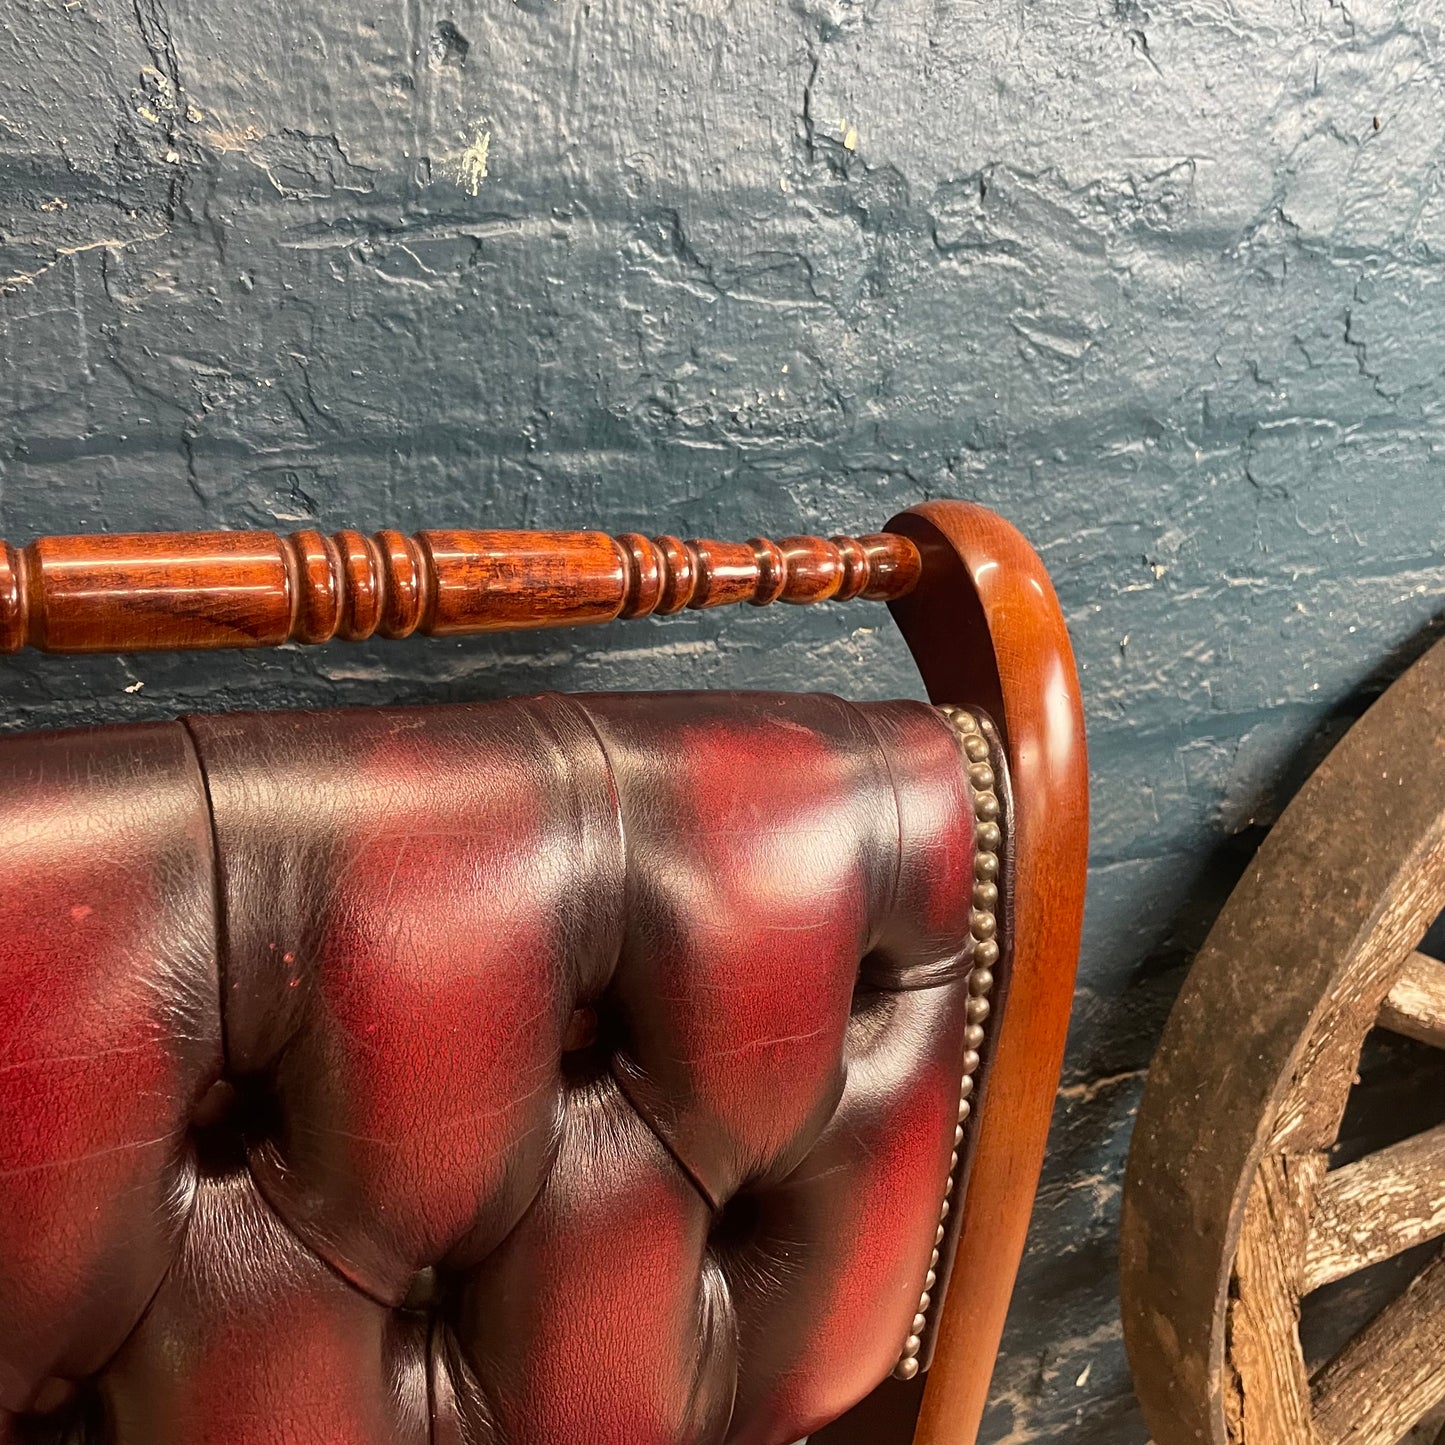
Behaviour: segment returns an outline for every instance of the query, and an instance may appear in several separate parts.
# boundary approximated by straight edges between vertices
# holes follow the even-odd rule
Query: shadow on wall
[[[935,0],[633,0],[628,4],[422,0],[361,11],[347,0],[88,0],[3,7],[0,71],[0,534],[222,527],[598,526],[726,537],[862,529],[927,496],[963,496],[996,508],[1032,538],[1054,577],[1077,643],[1094,762],[1095,852],[1075,1022],[1050,1161],[983,1445],[1140,1445],[1123,1359],[1113,1267],[1120,1178],[1140,1078],[1186,964],[1278,803],[1381,679],[1377,664],[1445,600],[1445,510],[1439,506],[1445,323],[1445,205],[1435,151],[1445,123],[1438,2],[940,4]],[[0,728],[58,726],[240,708],[460,700],[552,688],[770,687],[910,697],[917,681],[885,616],[689,617],[578,634],[198,658],[6,659]]]

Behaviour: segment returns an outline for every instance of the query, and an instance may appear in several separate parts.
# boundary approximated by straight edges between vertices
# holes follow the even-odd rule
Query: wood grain
[[[1306,1235],[1310,1196],[1324,1160],[1313,1157],[1299,1165],[1277,1154],[1264,1160],[1247,1203],[1235,1265],[1235,1291],[1230,1306],[1231,1361],[1236,1377],[1226,1410],[1231,1442],[1271,1441],[1276,1445],[1313,1445],[1309,1381],[1299,1340],[1298,1273]]]
[[[1445,1234],[1445,1125],[1375,1153],[1325,1177],[1316,1196],[1301,1280],[1303,1294]],[[1445,1349],[1445,1320],[1441,1320],[1442,1353]]]
[[[1131,1144],[1123,1204],[1121,1282],[1124,1328],[1136,1390],[1158,1445],[1227,1445],[1237,1379],[1230,1365],[1230,1309],[1250,1196],[1261,1162],[1276,1154],[1300,1159],[1333,1146],[1355,1075],[1360,1046],[1400,976],[1401,965],[1445,906],[1445,734],[1435,725],[1445,693],[1445,644],[1438,644],[1396,682],[1349,731],[1287,807],[1231,896],[1189,972],[1153,1061]]]
[[[1322,1445],[1394,1445],[1445,1396],[1445,1351],[1442,1347],[1442,1323],[1445,1319],[1445,1255],[1439,1256],[1320,1373],[1313,1385],[1315,1429]]]
[[[0,542],[0,653],[28,646],[56,654],[270,646],[412,635],[440,636],[594,623],[724,605],[897,599],[916,586],[920,565],[915,546],[899,536],[757,538],[743,544],[583,532],[433,531],[325,534],[307,530],[283,537],[271,532],[226,532],[43,538],[20,550]]]
[[[564,626],[746,602],[807,604],[856,598],[889,601],[933,700],[981,706],[1000,726],[1012,773],[1013,799],[1002,892],[1009,953],[994,999],[1002,1018],[978,1077],[976,1153],[957,1228],[956,1286],[938,1320],[916,1439],[919,1445],[973,1445],[1030,1217],[1054,1102],[1072,1000],[1087,864],[1088,784],[1081,698],[1067,629],[1043,564],[1018,532],[982,507],[934,501],[894,518],[886,532],[862,537],[757,539],[742,543],[582,532],[427,531],[418,533],[223,533],[47,538],[19,550],[0,542],[0,652],[30,646],[57,653],[244,647]],[[900,1433],[911,1421],[917,1389],[889,1398]]]
[[[915,1439],[918,1445],[973,1445],[987,1399],[989,1383],[1027,1230],[1053,1109],[1072,1001],[1084,897],[1088,833],[1088,774],[1081,698],[1068,633],[1050,581],[1037,555],[1018,532],[996,515],[969,503],[930,502],[892,519],[887,529],[916,543],[924,567],[917,588],[891,607],[934,702],[967,701],[988,711],[1004,733],[1013,790],[1012,835],[1007,843],[1009,968],[1001,999],[1001,1021],[981,1076],[976,1153],[963,1200],[953,1280],[941,1318]]]
[[[1445,1049],[1445,964],[1417,951],[1411,956],[1380,1010],[1377,1023],[1390,1031]]]

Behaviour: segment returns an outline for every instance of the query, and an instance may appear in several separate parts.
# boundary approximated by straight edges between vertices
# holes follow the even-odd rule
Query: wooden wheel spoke
[[[1417,661],[1348,732],[1287,807],[1222,910],[1183,987],[1154,1060],[1134,1132],[1124,1196],[1121,1266],[1125,1332],[1138,1394],[1159,1445],[1400,1445],[1407,1433],[1438,1432],[1445,1393],[1445,1129],[1437,1106],[1439,1059],[1404,1047],[1369,1048],[1370,1034],[1381,1029],[1445,1050],[1445,962],[1414,951],[1445,910],[1445,641]],[[1359,1328],[1395,1275],[1360,1273],[1391,1260],[1411,1267],[1416,1247],[1436,1257],[1401,1295]],[[1365,1138],[1381,1127],[1416,1135],[1333,1171],[1325,1166],[1342,1137]],[[1312,1372],[1313,1349],[1347,1342],[1323,1368]],[[1366,1085],[1352,1113],[1355,1085]]]
[[[1270,1441],[1274,1445],[1314,1445],[1308,1377],[1299,1341],[1298,1267],[1303,1251],[1308,1196],[1323,1168],[1322,1156],[1291,1157],[1273,1154],[1262,1163],[1246,1205],[1234,1274],[1234,1295],[1230,1310],[1231,1361],[1235,1377],[1225,1408],[1231,1441]]]
[[[1445,1257],[1442,1253],[1319,1374],[1313,1383],[1315,1430],[1321,1445],[1395,1445],[1445,1397],[1445,1353],[1441,1349],[1441,1322],[1445,1315]]]
[[[1303,1272],[1302,1291],[1306,1293],[1445,1234],[1445,1129],[1443,1125],[1326,1175],[1316,1193]]]
[[[1377,1021],[1382,1028],[1445,1049],[1445,964],[1419,952],[1412,954],[1399,978],[1384,1002]]]

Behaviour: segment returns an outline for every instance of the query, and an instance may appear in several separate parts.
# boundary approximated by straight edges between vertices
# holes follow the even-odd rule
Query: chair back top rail
[[[892,1445],[918,1422],[912,1445],[972,1445],[979,1429],[1042,1163],[1067,1032],[1083,908],[1088,824],[1087,760],[1078,680],[1062,610],[1039,556],[1007,521],[976,504],[935,498],[900,513],[875,535],[729,543],[582,532],[432,531],[417,533],[230,532],[47,538],[20,549],[0,541],[0,654],[28,646],[55,653],[245,647],[561,626],[744,602],[760,605],[864,598],[888,602],[933,702],[981,708],[997,722],[1014,793],[1002,891],[1009,960],[993,997],[997,1018],[975,1083],[976,1151],[968,1180],[948,1207],[959,1214],[953,1303],[939,1314],[932,1367],[912,1382],[889,1381],[869,1400],[904,1406],[884,1433],[869,1402],[819,1436],[838,1445]]]
[[[0,653],[31,647],[56,654],[270,646],[412,635],[440,636],[593,623],[737,603],[810,603],[858,598],[891,602],[914,590],[922,568],[916,544],[903,536],[757,538],[739,543],[574,531],[427,530],[416,534],[300,531],[285,536],[259,531],[47,537],[20,549],[0,541]]]

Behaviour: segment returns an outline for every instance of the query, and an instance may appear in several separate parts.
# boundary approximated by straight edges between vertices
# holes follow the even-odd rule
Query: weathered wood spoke
[[[1315,1198],[1301,1284],[1303,1294],[1445,1234],[1445,1129],[1445,1125],[1371,1155],[1347,1167],[1326,1175]]]
[[[1415,951],[1400,965],[1389,964],[1391,934],[1386,932],[1360,951],[1303,1050],[1299,1070],[1283,1092],[1267,1152],[1249,1189],[1231,1272],[1226,1385],[1220,1401],[1228,1445],[1395,1445],[1445,1398],[1445,1254],[1439,1258],[1311,1380],[1300,1341],[1301,1301],[1308,1293],[1445,1235],[1445,1124],[1334,1170],[1327,1170],[1328,1151],[1338,1134],[1363,1041],[1371,1023],[1434,1044],[1445,1044],[1445,964]],[[1410,928],[1423,928],[1426,917],[1419,912],[1408,915]]]
[[[1445,1404],[1445,1251],[1311,1376],[1300,1334],[1302,1304],[1312,1292],[1445,1237],[1445,1123],[1330,1170],[1367,1036],[1377,1028],[1445,1049],[1445,963],[1416,950],[1445,907],[1445,643],[1440,643],[1410,669],[1349,732],[1289,805],[1221,914],[1185,983],[1151,1070],[1135,1133],[1125,1192],[1122,1264],[1125,1325],[1136,1385],[1158,1445],[1397,1445]]]
[[[1283,1095],[1270,1152],[1260,1162],[1247,1197],[1232,1267],[1227,1319],[1226,1378],[1219,1402],[1228,1445],[1395,1445],[1445,1398],[1445,1255],[1443,1253],[1311,1380],[1300,1341],[1301,1301],[1308,1293],[1445,1235],[1445,1124],[1332,1171],[1326,1167],[1354,1072],[1339,1069],[1341,1058],[1357,1057],[1365,1026],[1375,1014],[1366,991],[1346,989],[1303,1054],[1305,1064]],[[1420,1037],[1429,1024],[1438,961],[1413,953],[1378,1009],[1378,1022],[1404,1020],[1412,1037]]]
[[[1322,1445],[1394,1445],[1445,1397],[1445,1350],[1441,1336],[1445,1326],[1445,1255],[1440,1255],[1420,1274],[1400,1297],[1384,1309],[1316,1378],[1313,1388],[1315,1430]]]
[[[1445,1233],[1445,1130],[1445,1125],[1326,1174],[1324,1153],[1266,1155],[1247,1200],[1234,1266],[1228,1328],[1230,1381],[1222,1403],[1230,1445],[1394,1445],[1445,1398],[1445,1253],[1439,1257],[1310,1381],[1299,1341],[1300,1299],[1306,1293]]]
[[[1235,1291],[1230,1310],[1231,1361],[1234,1379],[1224,1405],[1231,1441],[1267,1441],[1279,1445],[1313,1445],[1309,1380],[1299,1342],[1299,1265],[1305,1242],[1307,1206],[1314,1181],[1323,1170],[1322,1156],[1299,1161],[1275,1154],[1264,1161],[1248,1199],[1235,1264]]]
[[[1407,962],[1399,979],[1388,995],[1379,1015],[1379,1024],[1388,1030],[1440,1048],[1445,1048],[1445,964],[1418,951]]]

